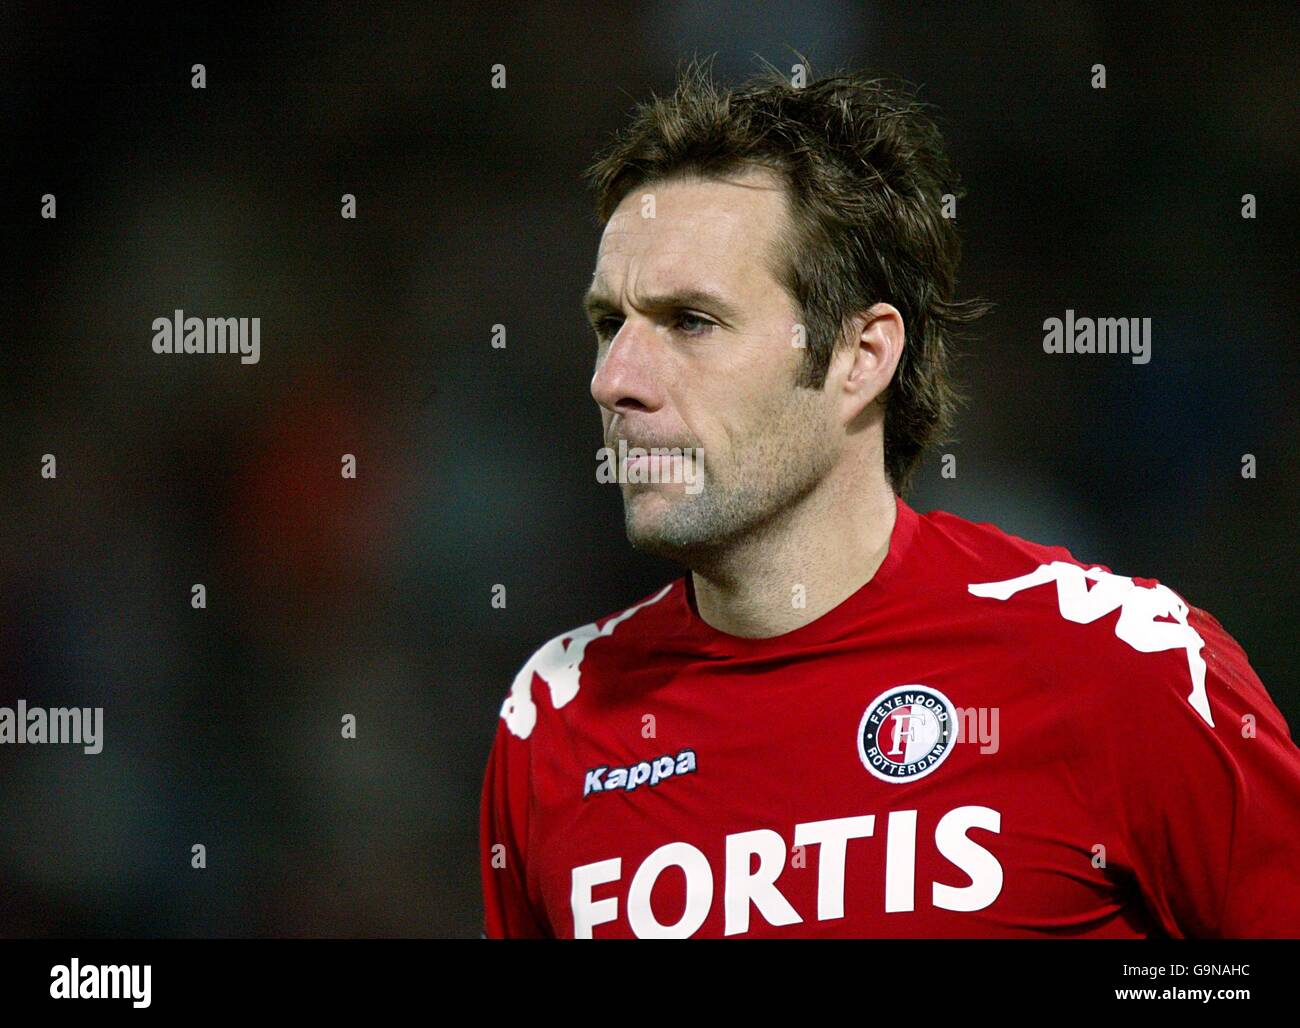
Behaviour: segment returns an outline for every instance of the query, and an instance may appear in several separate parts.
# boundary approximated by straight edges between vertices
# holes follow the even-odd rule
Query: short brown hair
[[[925,448],[945,439],[961,399],[950,373],[953,342],[961,329],[993,308],[982,300],[954,301],[961,246],[955,223],[941,212],[945,194],[965,195],[936,125],[908,87],[846,71],[796,87],[774,66],[730,90],[720,90],[711,80],[707,63],[692,59],[680,74],[673,94],[637,105],[629,122],[584,174],[596,195],[597,215],[605,223],[631,189],[676,177],[723,178],[757,165],[779,173],[787,187],[795,233],[773,257],[773,271],[796,305],[807,328],[807,348],[797,385],[822,388],[834,348],[848,343],[847,319],[879,302],[889,302],[903,314],[907,343],[885,397],[884,466],[894,491],[904,494]]]

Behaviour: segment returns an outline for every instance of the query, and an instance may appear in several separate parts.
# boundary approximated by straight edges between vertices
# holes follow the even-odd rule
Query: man
[[[953,335],[986,307],[953,300],[960,243],[942,205],[959,190],[936,129],[913,100],[876,82],[845,75],[794,88],[777,76],[722,93],[693,67],[671,97],[645,105],[590,171],[604,228],[586,306],[598,341],[592,392],[619,469],[630,542],[683,563],[690,573],[617,613],[550,640],[521,669],[504,703],[481,799],[485,935],[585,937],[1300,936],[1300,752],[1242,651],[1213,618],[1151,579],[1135,579],[946,513],[917,514],[901,498],[921,454],[948,427],[955,400],[946,365]]]

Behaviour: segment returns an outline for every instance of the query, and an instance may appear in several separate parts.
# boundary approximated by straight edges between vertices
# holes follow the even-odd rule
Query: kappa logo
[[[955,707],[943,693],[928,686],[914,684],[895,687],[883,693],[869,704],[859,724],[857,744],[859,756],[867,770],[881,780],[897,783],[919,779],[935,771],[951,752],[957,738]]]
[[[975,596],[1005,601],[1021,591],[1050,583],[1056,586],[1059,613],[1067,620],[1080,624],[1089,624],[1118,609],[1119,615],[1115,627],[1116,636],[1135,650],[1145,653],[1182,649],[1186,650],[1191,690],[1187,697],[1188,704],[1210,727],[1214,726],[1206,689],[1206,663],[1201,653],[1205,641],[1190,624],[1188,606],[1177,594],[1161,583],[1151,587],[1138,586],[1132,578],[1105,572],[1096,567],[1086,568],[1055,560],[1022,576],[1004,581],[969,584],[968,591]],[[1167,617],[1173,621],[1158,620]]]
[[[652,597],[610,618],[599,629],[594,622],[552,639],[536,651],[516,675],[508,695],[503,703],[500,714],[510,732],[520,738],[528,738],[536,725],[537,708],[532,696],[532,682],[535,675],[549,686],[552,705],[557,710],[572,701],[579,694],[582,663],[589,643],[610,636],[619,625],[642,609],[661,600],[672,588],[672,582]]]
[[[602,766],[587,771],[584,782],[583,795],[584,799],[594,793],[620,790],[631,792],[643,785],[654,786],[669,778],[694,772],[698,768],[694,750],[687,748],[674,755],[669,754],[623,767]]]

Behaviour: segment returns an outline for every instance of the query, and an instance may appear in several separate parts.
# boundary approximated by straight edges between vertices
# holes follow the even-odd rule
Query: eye
[[[676,318],[676,323],[687,335],[694,336],[707,335],[714,328],[718,327],[716,323],[704,317],[688,311],[684,311]],[[693,330],[690,325],[696,326]]]
[[[618,327],[622,322],[622,319],[616,316],[605,316],[596,321],[593,327],[598,340],[604,341],[606,339],[617,333]]]

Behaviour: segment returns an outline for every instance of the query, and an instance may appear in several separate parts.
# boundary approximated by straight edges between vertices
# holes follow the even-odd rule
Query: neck
[[[879,481],[850,490],[838,490],[826,483],[757,532],[729,547],[724,554],[691,571],[697,608],[702,619],[714,629],[744,638],[766,638],[791,632],[830,611],[872,579],[887,555],[897,513],[895,493],[882,476]]]

